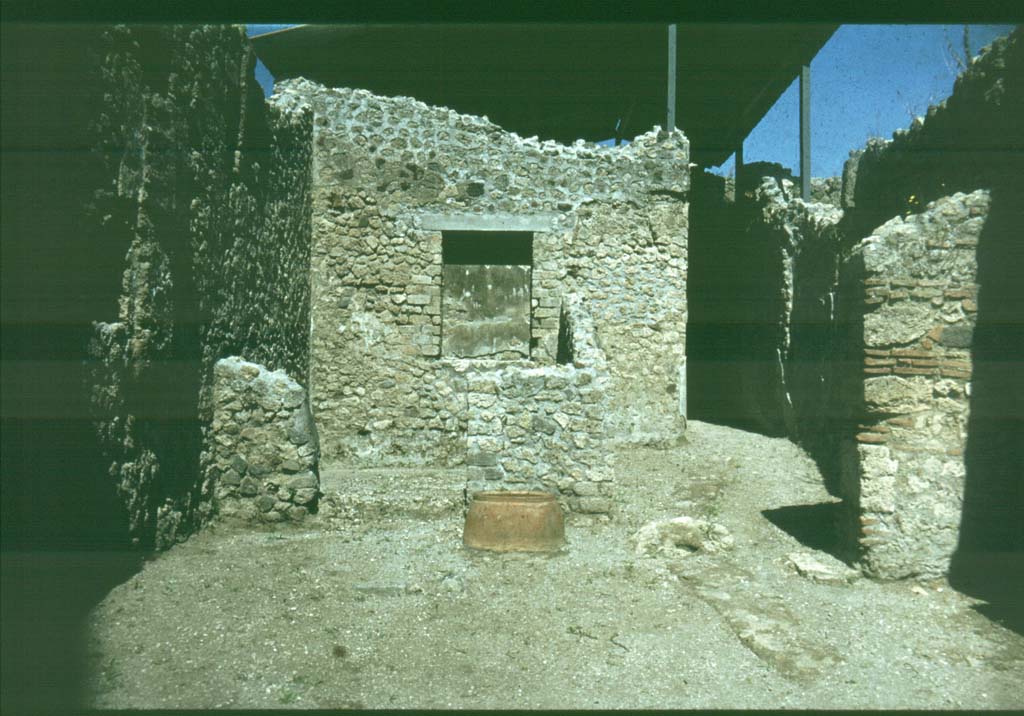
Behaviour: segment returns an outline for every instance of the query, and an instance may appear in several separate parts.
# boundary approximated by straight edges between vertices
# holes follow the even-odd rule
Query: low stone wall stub
[[[580,296],[571,293],[562,305],[561,314],[566,345],[557,365],[540,367],[523,364],[484,365],[471,361],[461,361],[459,368],[466,371],[467,419],[467,463],[470,473],[467,492],[498,490],[538,490],[556,493],[562,506],[573,512],[607,514],[613,510],[610,495],[612,473],[608,434],[609,393],[612,381],[604,354],[595,344],[593,324]]]
[[[206,479],[214,482],[219,516],[223,518],[270,523],[302,520],[311,511],[315,511],[319,495],[319,441],[305,389],[282,370],[270,371],[261,365],[230,357],[218,361],[214,370],[213,401],[214,414],[209,436],[210,449],[204,453]]]
[[[470,471],[469,491],[490,490],[544,490],[558,494],[563,505],[572,511],[602,513],[611,512],[610,488],[611,472],[604,419],[607,401],[606,384],[595,370],[568,365],[533,368],[508,367],[500,370],[470,374],[468,382],[469,418],[467,463]]]

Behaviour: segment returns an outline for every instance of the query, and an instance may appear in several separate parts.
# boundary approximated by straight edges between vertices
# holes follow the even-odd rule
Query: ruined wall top
[[[382,210],[415,207],[474,212],[541,210],[568,211],[591,200],[643,201],[650,194],[684,195],[689,189],[689,142],[680,130],[667,131],[656,127],[622,147],[605,147],[579,140],[569,147],[547,139],[522,138],[481,117],[465,115],[443,107],[434,107],[408,97],[382,97],[365,90],[341,88],[330,89],[304,79],[291,79],[277,84],[271,102],[286,107],[312,106],[317,118],[314,175],[321,187],[365,188],[379,197]],[[344,137],[346,142],[331,142],[332,136]]]

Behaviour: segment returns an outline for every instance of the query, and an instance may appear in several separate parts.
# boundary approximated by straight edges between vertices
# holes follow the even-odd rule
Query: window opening
[[[511,360],[529,358],[531,354],[533,234],[529,232],[445,231],[442,235],[442,356],[447,357]]]

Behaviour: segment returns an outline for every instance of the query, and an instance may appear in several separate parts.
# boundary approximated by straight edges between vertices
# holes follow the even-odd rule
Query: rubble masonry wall
[[[124,245],[123,280],[114,315],[97,317],[89,381],[94,415],[109,475],[126,510],[133,540],[161,548],[181,540],[214,514],[217,481],[228,474],[229,464],[218,460],[212,434],[214,362],[233,354],[285,372],[304,383],[308,377],[311,114],[267,105],[253,74],[255,57],[241,26],[120,26],[98,34],[96,92],[104,99],[95,119],[95,145],[106,171],[82,222],[94,240]]]
[[[538,368],[527,363],[496,365],[494,371],[478,369],[467,374],[467,396],[469,405],[467,462],[470,472],[469,491],[503,489],[546,490],[558,494],[565,509],[586,513],[610,513],[613,507],[610,497],[612,475],[611,456],[608,446],[609,402],[608,389],[611,381],[603,353],[595,346],[593,323],[577,295],[567,295],[563,321],[567,328],[569,349],[564,362]]]
[[[213,392],[213,419],[211,424],[213,461],[219,467],[216,494],[219,515],[224,518],[273,523],[285,520],[300,521],[316,506],[319,494],[318,437],[309,407],[306,390],[282,370],[270,371],[262,366],[233,357],[219,360],[214,369]]]
[[[842,494],[857,520],[846,532],[857,535],[863,565],[869,573],[886,579],[949,572],[953,558],[976,552],[1024,551],[1021,441],[1024,398],[1018,347],[1024,337],[1024,296],[1019,233],[1022,199],[1020,168],[1024,163],[1024,51],[1020,28],[986,48],[957,79],[952,95],[885,142],[874,140],[861,152],[854,152],[844,171],[843,199],[847,237],[860,241],[841,269],[843,283],[862,283],[848,301],[862,304],[851,326],[863,321],[863,411],[853,437],[860,460],[854,461],[850,436],[843,443],[841,472]]]
[[[856,506],[862,567],[870,574],[883,577],[945,574],[957,545],[963,500],[971,370],[971,346],[977,308],[977,248],[991,202],[987,190],[978,190],[970,194],[959,193],[928,204],[923,212],[890,220],[858,244],[842,269],[863,275],[851,300],[852,326],[861,330],[849,334],[851,346],[858,346],[862,356],[862,396],[847,395],[856,433],[841,436],[841,493],[850,507]]]
[[[302,79],[278,83],[274,102],[283,107],[309,107],[314,115],[314,151],[311,400],[325,458],[361,465],[464,464],[469,432],[468,369],[460,361],[442,357],[442,247],[444,230],[528,230],[533,236],[531,363],[536,367],[555,364],[562,298],[578,293],[594,322],[596,342],[605,353],[611,380],[608,390],[608,439],[613,442],[673,440],[684,429],[677,396],[685,348],[688,145],[681,133],[652,132],[619,149],[580,143],[570,147],[515,136],[481,118],[465,116],[406,98],[381,98],[363,90],[327,89]],[[494,370],[481,360],[480,370]]]

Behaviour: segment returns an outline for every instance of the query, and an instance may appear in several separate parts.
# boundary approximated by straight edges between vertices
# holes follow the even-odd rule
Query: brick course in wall
[[[857,504],[862,564],[866,571],[880,577],[932,576],[946,572],[957,543],[962,508],[972,360],[970,350],[977,307],[977,246],[990,204],[988,191],[981,190],[968,194],[958,194],[931,202],[922,213],[892,219],[861,242],[849,261],[862,261],[863,409],[853,434],[858,461],[843,464],[842,486],[848,503]]]
[[[991,43],[958,77],[952,95],[886,141],[874,140],[847,162],[843,182],[844,230],[854,249],[850,273],[863,279],[859,287],[850,284],[846,297],[852,311],[861,302],[863,355],[850,361],[860,363],[863,408],[843,446],[843,494],[854,508],[846,533],[857,538],[865,571],[885,579],[950,572],[955,559],[967,565],[972,551],[1012,551],[1024,548],[1019,464],[1020,443],[1006,437],[1022,423],[1019,359],[1012,336],[1021,334],[1022,298],[1019,270],[1011,267],[1018,250],[1021,148],[1024,137],[1024,51],[1020,29]]]
[[[1024,549],[1018,442],[1006,436],[1024,421],[1020,406],[1019,354],[1015,348],[1024,316],[1019,268],[1012,267],[1019,252],[1021,148],[1024,144],[1024,53],[1019,29],[988,47],[958,78],[952,96],[888,140],[872,140],[845,165],[840,199],[844,212],[794,199],[784,171],[758,182],[748,174],[733,206],[713,195],[701,215],[709,226],[733,227],[728,247],[747,246],[739,259],[701,244],[702,265],[731,267],[741,280],[707,284],[716,295],[698,299],[701,305],[725,304],[714,315],[748,331],[749,341],[732,339],[725,353],[741,367],[733,371],[742,394],[726,402],[759,428],[798,439],[818,461],[830,491],[845,498],[840,532],[850,557],[877,578],[933,576],[949,572],[955,555],[965,550],[1008,551]]]

